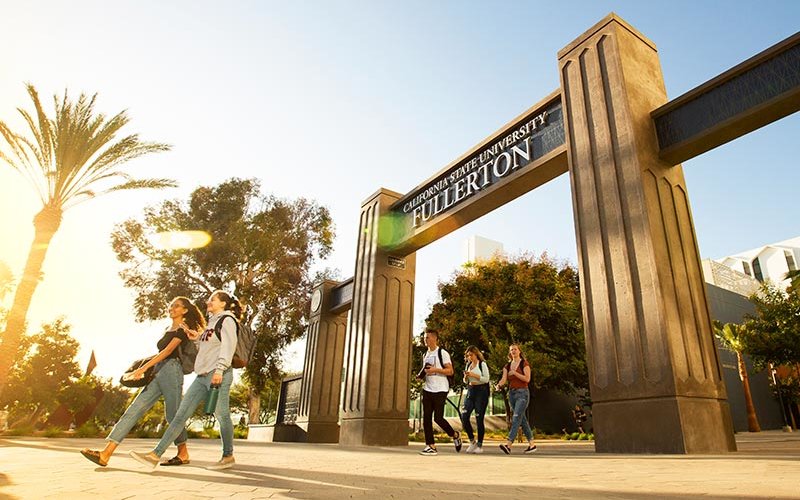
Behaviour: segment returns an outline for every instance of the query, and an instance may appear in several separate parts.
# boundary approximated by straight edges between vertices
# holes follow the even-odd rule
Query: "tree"
[[[55,114],[53,118],[48,117],[41,104],[36,89],[28,83],[26,87],[34,106],[34,113],[17,108],[28,127],[28,135],[14,132],[5,122],[0,121],[0,134],[7,148],[0,149],[0,158],[28,180],[36,190],[43,207],[33,218],[34,236],[22,276],[17,287],[0,345],[0,380],[5,380],[17,354],[18,346],[24,331],[27,314],[34,292],[41,278],[41,270],[51,239],[59,229],[64,211],[83,201],[111,192],[147,188],[161,188],[175,186],[174,181],[163,179],[135,179],[119,168],[123,163],[149,153],[169,150],[169,145],[142,141],[134,133],[118,139],[118,133],[129,121],[125,110],[108,119],[104,114],[95,112],[96,93],[91,98],[82,93],[76,101],[70,100],[66,91],[62,99],[54,96]]]
[[[724,324],[715,320],[713,325],[716,336],[724,346],[736,354],[740,379],[742,382],[745,400],[749,432],[761,432],[751,394],[748,374],[743,354],[743,338],[745,335],[746,326],[733,323]]]
[[[0,408],[7,408],[11,410],[11,421],[20,419],[33,424],[64,402],[72,398],[68,388],[80,377],[81,370],[74,359],[77,354],[79,346],[77,341],[69,335],[70,327],[62,317],[53,322],[42,326],[42,331],[26,339],[23,345],[25,349],[22,359],[14,367],[4,385],[5,389],[0,400]]]
[[[795,289],[789,292],[780,289],[769,281],[762,285],[757,293],[750,297],[756,308],[756,315],[749,318],[746,324],[746,331],[743,340],[743,348],[750,355],[757,369],[762,369],[771,364],[775,366],[782,365],[795,365],[800,364],[800,290]]]
[[[558,264],[544,254],[538,258],[523,255],[512,260],[497,259],[477,264],[470,264],[456,273],[451,280],[439,286],[441,301],[435,304],[425,324],[440,331],[441,344],[457,358],[470,345],[475,345],[486,354],[491,372],[498,375],[507,361],[507,347],[511,342],[521,344],[533,367],[532,387],[574,393],[589,386],[582,323],[578,274],[574,268],[565,264]]]
[[[330,253],[333,237],[333,226],[328,210],[304,198],[288,200],[261,194],[258,181],[233,178],[217,186],[197,188],[186,201],[173,200],[146,209],[142,220],[130,219],[118,225],[112,234],[112,246],[124,268],[121,273],[125,286],[136,291],[134,307],[138,321],[162,317],[164,305],[175,295],[184,295],[201,302],[215,289],[224,289],[238,297],[245,308],[245,320],[258,336],[254,357],[249,363],[244,375],[250,386],[250,422],[259,423],[260,395],[270,379],[279,379],[282,349],[305,332],[307,321],[308,299],[312,285],[319,278],[312,275],[311,268],[318,258],[323,259]],[[158,249],[147,238],[154,233],[198,229],[206,230],[212,237],[210,244],[200,249]]]

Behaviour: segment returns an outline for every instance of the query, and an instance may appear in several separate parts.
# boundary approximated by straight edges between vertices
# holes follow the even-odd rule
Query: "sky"
[[[121,193],[98,198],[69,210],[50,247],[28,317],[30,332],[63,314],[81,346],[78,360],[84,368],[93,349],[97,355],[97,375],[117,378],[133,358],[155,353],[155,343],[169,322],[135,323],[132,310],[133,292],[123,287],[109,238],[115,224],[142,214],[144,208],[169,199],[184,199],[199,185],[214,185],[234,176],[259,178],[264,192],[287,198],[308,197],[329,208],[337,229],[333,253],[322,265],[338,269],[343,279],[353,275],[360,204],[380,187],[406,193],[559,87],[557,52],[613,10],[658,47],[668,98],[673,99],[798,31],[800,24],[799,1],[520,1],[494,2],[464,1],[169,1],[0,1],[0,119],[22,129],[16,107],[31,108],[23,83],[33,83],[51,110],[52,94],[99,93],[97,109],[109,115],[127,109],[132,121],[127,131],[174,145],[171,152],[135,159],[126,169],[139,177],[173,177],[181,186],[165,191]],[[683,163],[702,258],[717,258],[800,235],[796,209],[800,115],[796,114]],[[568,176],[564,175],[416,252],[415,332],[437,298],[437,281],[448,279],[462,262],[462,242],[474,234],[502,242],[507,251],[542,253],[576,263],[576,245]],[[38,211],[37,196],[18,174],[0,163],[0,259],[19,277],[33,236],[32,217]],[[286,351],[286,369],[302,370],[302,340]]]

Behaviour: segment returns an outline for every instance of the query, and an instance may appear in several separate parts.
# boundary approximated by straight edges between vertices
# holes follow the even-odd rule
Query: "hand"
[[[515,371],[509,371],[508,374],[509,377],[516,377],[517,375]]]
[[[428,375],[435,374],[435,367],[428,365],[424,368],[424,370],[427,376]]]
[[[211,385],[220,385],[222,381],[223,375],[220,373],[215,371],[211,379]]]
[[[178,326],[182,329],[183,329],[187,336],[190,340],[195,340],[199,337],[200,333],[200,332],[193,330],[192,330],[184,323],[182,323]]]

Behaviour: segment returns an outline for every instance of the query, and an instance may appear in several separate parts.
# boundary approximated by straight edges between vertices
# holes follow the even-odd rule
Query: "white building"
[[[475,262],[482,260],[488,260],[503,253],[503,243],[475,235],[473,235],[464,241],[462,246],[464,263]]]
[[[791,283],[785,278],[788,271],[797,270],[800,259],[800,236],[790,239],[756,248],[718,259],[713,259],[717,263],[722,264],[733,270],[748,276],[760,282],[768,280],[784,288]],[[713,284],[708,271],[709,267],[704,262],[705,280]]]

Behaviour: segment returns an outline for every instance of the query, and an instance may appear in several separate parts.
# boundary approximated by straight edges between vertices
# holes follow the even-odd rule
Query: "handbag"
[[[146,387],[155,376],[155,365],[148,368],[145,372],[143,378],[133,379],[127,379],[126,376],[138,369],[156,356],[154,355],[137,360],[133,362],[120,379],[120,384],[125,387],[133,388]]]

